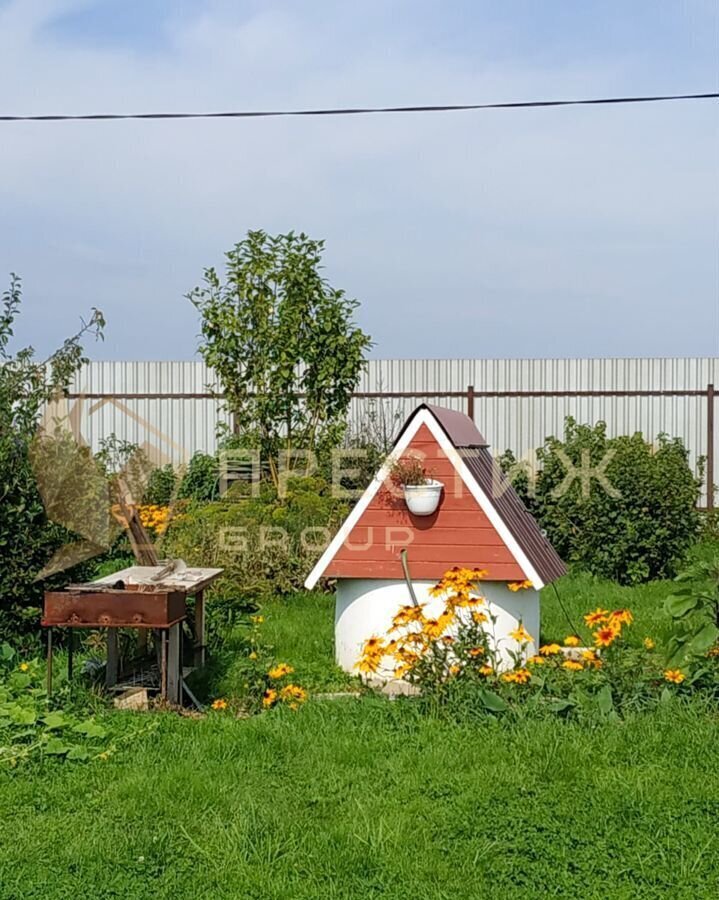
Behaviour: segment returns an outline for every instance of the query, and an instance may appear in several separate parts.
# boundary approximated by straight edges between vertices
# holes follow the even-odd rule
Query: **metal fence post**
[[[708,383],[706,392],[707,400],[707,457],[706,474],[707,496],[707,508],[710,512],[714,507],[714,409],[715,391],[713,383]]]

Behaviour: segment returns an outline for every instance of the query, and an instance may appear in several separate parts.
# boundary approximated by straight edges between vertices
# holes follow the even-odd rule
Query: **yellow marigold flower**
[[[268,674],[270,678],[276,680],[290,674],[294,671],[293,667],[285,663],[281,663],[269,670]]]
[[[607,619],[610,613],[606,610],[598,607],[595,611],[589,613],[584,616],[585,623],[590,627],[604,623]]]
[[[251,622],[254,624],[262,624],[264,621],[264,617],[261,615],[255,615],[251,616]]]
[[[656,645],[654,640],[650,637],[646,637],[643,641],[643,646],[648,650],[653,650]]]
[[[583,670],[584,667],[582,663],[574,660],[569,659],[562,662],[562,667],[570,671],[578,671]]]
[[[472,618],[475,623],[480,624],[486,623],[488,620],[488,615],[481,611],[476,610],[472,612]]]
[[[669,669],[664,671],[664,679],[668,682],[676,684],[680,684],[684,681],[686,677],[682,671],[678,669]]]
[[[227,708],[227,700],[220,698],[214,700],[211,706],[212,710],[223,710]]]
[[[30,668],[28,663],[26,662],[22,662],[19,666],[19,670],[22,672],[27,672]]]
[[[468,650],[468,654],[471,658],[475,658],[484,655],[485,651],[483,647],[474,647]]]
[[[307,692],[300,686],[293,684],[288,684],[280,690],[280,699],[285,702],[302,703],[306,701],[307,697]]]
[[[567,647],[575,647],[579,646],[581,642],[580,638],[576,635],[570,635],[565,638],[563,644]]]
[[[485,677],[489,676],[493,674],[493,668],[489,665],[484,664],[479,670],[479,674]]]
[[[549,656],[556,655],[561,653],[561,648],[559,644],[555,643],[550,643],[539,648],[539,653],[544,656]]]
[[[545,660],[543,656],[538,655],[534,655],[528,659],[528,663],[534,665],[541,665],[545,664]]]
[[[600,647],[609,647],[620,634],[620,627],[618,626],[609,624],[598,629],[594,634],[594,640],[596,645]]]
[[[531,580],[526,580],[519,582],[511,582],[507,585],[510,591],[515,592],[531,588],[533,586]]]
[[[522,623],[520,623],[518,627],[509,633],[509,636],[519,643],[522,644],[531,642],[533,639],[531,635],[527,632]]]
[[[264,692],[262,702],[264,707],[267,708],[271,707],[276,701],[278,695],[276,690],[272,689],[268,689]]]

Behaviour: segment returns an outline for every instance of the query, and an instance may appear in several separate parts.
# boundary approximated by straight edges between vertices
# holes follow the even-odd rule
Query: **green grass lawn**
[[[198,720],[157,713],[158,727],[107,759],[87,765],[37,764],[0,775],[0,898],[258,898],[463,898],[560,897],[693,898],[718,896],[719,780],[716,763],[719,721],[707,708],[675,702],[623,722],[589,726],[548,719],[507,722],[488,719],[467,726],[419,717],[412,704],[367,697],[310,702],[297,713],[279,709],[246,720],[216,713]],[[295,665],[298,681],[318,691],[349,684],[332,662],[332,597],[305,594],[265,605],[263,631],[279,657]],[[661,583],[629,590],[583,578],[566,578],[557,586],[568,615],[575,619],[594,605],[629,606],[636,612],[636,638],[664,633],[661,603],[670,586]],[[543,596],[543,637],[563,637],[570,629],[552,591]],[[216,675],[231,687],[232,665]]]

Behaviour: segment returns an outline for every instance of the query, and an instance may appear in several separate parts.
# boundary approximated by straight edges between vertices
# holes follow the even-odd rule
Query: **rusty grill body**
[[[105,628],[107,640],[107,657],[105,684],[108,689],[115,689],[120,675],[118,629],[134,629],[142,635],[137,644],[147,652],[149,637],[154,642],[160,678],[159,689],[162,698],[174,704],[181,704],[184,694],[197,704],[185,682],[184,675],[192,669],[183,665],[183,624],[192,643],[192,663],[195,667],[205,665],[205,627],[204,590],[222,573],[221,569],[189,569],[183,564],[177,568],[172,565],[143,565],[130,567],[90,583],[71,585],[63,591],[45,591],[42,624],[47,630],[48,671],[48,695],[52,689],[53,629],[68,629],[68,678],[72,678],[73,658],[73,634],[75,629]],[[187,625],[187,596],[194,596],[194,615]]]
[[[179,591],[154,591],[148,592],[130,589],[113,589],[98,592],[78,591],[69,590],[45,593],[42,624],[46,626],[88,628],[106,627],[157,628],[168,628],[186,618],[186,593]]]

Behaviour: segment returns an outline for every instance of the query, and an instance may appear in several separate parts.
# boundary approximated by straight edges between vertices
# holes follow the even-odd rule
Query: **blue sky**
[[[192,358],[198,327],[195,311],[183,297],[248,229],[301,230],[326,239],[326,274],[360,302],[359,320],[375,339],[374,356],[603,356],[716,355],[719,351],[719,104],[690,104],[318,120],[1,125],[0,273],[19,272],[26,286],[20,339],[46,351],[62,340],[91,305],[102,308],[108,320],[106,343],[89,349],[97,358]],[[718,90],[719,86],[719,10],[713,0],[602,2],[370,0],[362,4],[330,2],[163,2],[159,0],[0,0],[1,109],[8,113],[176,110],[461,102]]]

